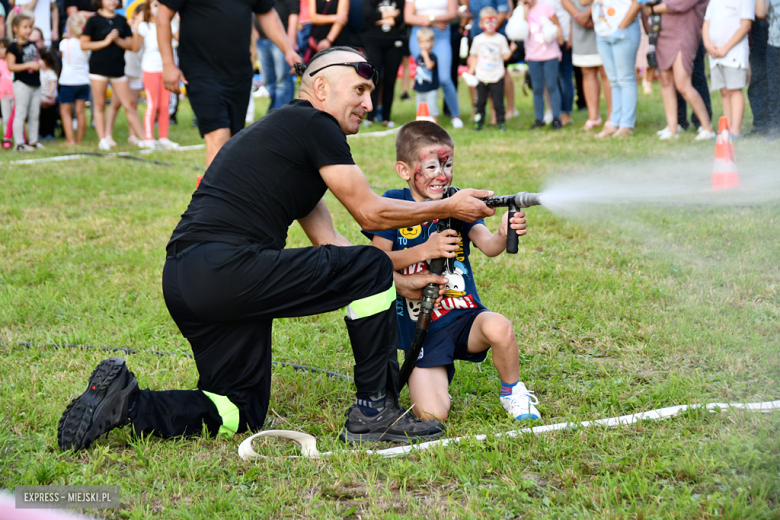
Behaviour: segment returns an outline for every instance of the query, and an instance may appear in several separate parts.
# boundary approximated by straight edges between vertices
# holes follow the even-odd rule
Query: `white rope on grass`
[[[206,148],[204,144],[199,145],[180,146],[180,147],[167,150],[149,149],[143,149],[131,152],[124,152],[102,153],[100,155],[80,154],[71,154],[54,156],[41,158],[9,161],[4,164],[15,165],[20,165],[40,163],[51,162],[76,160],[85,158],[104,157],[132,156],[136,154],[147,154],[162,151],[188,151]]]
[[[674,406],[628,415],[578,423],[563,422],[550,425],[519,429],[491,435],[493,437],[517,437],[523,434],[541,434],[547,432],[597,426],[614,427],[633,424],[641,420],[661,420],[674,417],[688,410],[705,409],[713,413],[729,409],[742,409],[747,411],[767,413],[780,409],[780,400],[766,402],[752,403],[715,403]],[[250,436],[241,443],[238,450],[239,457],[244,460],[265,457],[256,453],[252,447],[252,441],[259,437],[284,437],[297,442],[301,447],[301,456],[307,458],[320,458],[342,453],[357,452],[353,450],[348,450],[322,453],[317,450],[315,437],[301,432],[282,430],[268,430]],[[441,439],[423,443],[406,445],[380,450],[360,450],[360,453],[374,454],[386,457],[393,457],[438,446],[446,446],[468,440],[485,441],[490,435],[482,434],[480,435]]]

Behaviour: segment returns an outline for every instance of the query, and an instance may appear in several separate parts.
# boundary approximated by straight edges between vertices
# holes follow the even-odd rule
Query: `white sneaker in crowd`
[[[109,135],[104,138],[104,140],[110,145],[108,146],[113,147],[117,146],[117,144],[113,139],[111,135]]]
[[[157,148],[157,141],[153,140],[138,140],[140,141],[136,144],[141,148],[148,149],[153,149]]]
[[[718,136],[714,132],[710,130],[706,130],[702,129],[695,138],[696,141],[702,141],[715,139]]]
[[[179,148],[179,144],[171,141],[167,138],[162,138],[157,141],[158,146],[163,149],[168,150],[176,149]]]
[[[532,391],[529,391],[522,382],[518,382],[512,389],[511,394],[500,397],[500,401],[504,409],[513,417],[518,420],[535,419],[540,419],[541,415],[534,405],[539,404],[538,400]]]
[[[110,143],[108,142],[106,138],[104,138],[99,141],[99,143],[98,147],[100,151],[110,151],[111,147]]]
[[[451,119],[451,123],[454,129],[458,129],[463,128],[464,125],[460,117],[454,117]]]
[[[543,119],[543,123],[544,121],[545,125],[552,123],[553,119],[553,111],[548,109],[544,114]]]
[[[660,137],[662,134],[666,133],[670,133],[670,129],[668,125],[661,130],[656,132],[656,135]],[[678,134],[682,132],[684,132],[684,130],[681,125],[678,124]]]
[[[366,119],[362,121],[362,126],[367,127],[373,126],[374,125],[374,121],[373,121]]]
[[[505,119],[510,119],[514,117],[518,117],[520,115],[519,111],[515,108],[513,110],[507,111],[506,116],[505,114]]]
[[[660,140],[667,140],[678,139],[679,137],[679,130],[678,132],[673,134],[669,131],[667,126],[667,129],[662,133],[658,135],[660,136],[658,136]]]

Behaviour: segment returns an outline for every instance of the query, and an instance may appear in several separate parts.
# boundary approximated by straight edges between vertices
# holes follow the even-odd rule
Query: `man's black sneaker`
[[[424,421],[415,417],[411,411],[406,411],[394,403],[386,406],[373,416],[366,415],[359,406],[354,405],[348,410],[346,422],[339,436],[340,440],[347,443],[355,443],[384,441],[401,443],[410,442],[423,442],[433,440],[443,435],[446,427],[440,422],[433,420]]]
[[[128,370],[124,358],[112,357],[100,362],[90,377],[87,390],[68,405],[59,422],[58,431],[58,444],[61,450],[81,450],[89,447],[94,440],[114,428],[125,425],[129,422],[129,404],[132,396],[138,389],[138,383],[134,375]]]
[[[531,130],[532,130],[546,126],[545,125],[545,123],[541,120],[535,120],[535,122],[528,128]]]
[[[552,120],[551,129],[556,130],[562,129],[563,127],[561,122],[560,119],[556,118]]]

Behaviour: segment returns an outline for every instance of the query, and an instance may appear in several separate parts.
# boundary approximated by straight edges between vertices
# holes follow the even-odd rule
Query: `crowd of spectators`
[[[290,74],[290,48],[306,62],[317,52],[336,45],[360,48],[381,73],[364,126],[380,123],[391,128],[397,78],[401,75],[402,101],[415,89],[417,101],[425,101],[438,121],[438,91],[442,91],[443,109],[454,129],[464,126],[458,94],[459,66],[467,65],[474,128],[479,131],[491,124],[506,131],[505,120],[520,115],[514,103],[515,84],[507,66],[525,62],[526,82],[534,97],[532,129],[546,127],[558,130],[571,124],[574,109],[587,110],[588,118],[581,130],[595,132],[595,138],[631,136],[636,124],[640,77],[645,94],[652,92],[657,73],[667,126],[657,132],[660,140],[676,139],[691,125],[698,131],[695,139],[706,140],[715,137],[710,91],[721,91],[723,110],[734,138],[740,138],[746,101],[743,92],[746,86],[753,115],[752,132],[778,138],[780,131],[780,0],[519,0],[518,6],[509,0],[276,0],[275,8],[284,30],[267,35],[255,19],[251,49],[256,54],[270,98],[269,110],[285,105],[295,97],[296,78]],[[176,148],[167,136],[169,121],[174,123],[180,82],[164,77],[164,62],[170,53],[176,64],[180,9],[188,2],[165,0],[165,19],[158,19],[159,0],[133,1],[123,9],[120,0],[0,0],[0,114],[4,125],[3,147],[26,151],[44,147],[40,142],[61,133],[68,145],[80,143],[89,127],[85,109],[88,105],[101,151],[116,145],[111,132],[119,109],[125,108],[130,144],[141,147]],[[218,140],[216,149],[239,129],[231,122]],[[158,47],[158,28],[161,22],[171,46]],[[197,121],[208,146],[213,124]],[[252,11],[262,13],[271,3],[257,1]],[[138,114],[139,98],[147,105],[142,121]],[[240,58],[251,50],[230,50]],[[251,85],[248,92],[233,95],[251,99]],[[690,124],[686,107],[693,111]]]

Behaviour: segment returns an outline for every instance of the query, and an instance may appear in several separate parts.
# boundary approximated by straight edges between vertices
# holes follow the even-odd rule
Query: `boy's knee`
[[[484,333],[492,347],[510,345],[515,338],[512,323],[505,317],[496,313],[490,317],[483,328]]]
[[[413,412],[416,417],[425,420],[432,420],[447,421],[451,405],[448,398],[445,402],[441,401],[433,405],[429,404],[425,409],[419,406],[414,406]]]

